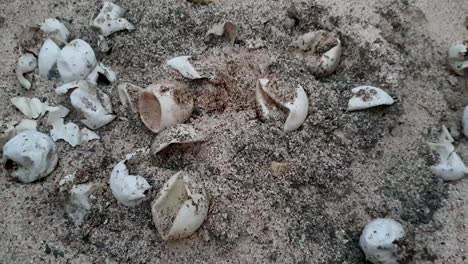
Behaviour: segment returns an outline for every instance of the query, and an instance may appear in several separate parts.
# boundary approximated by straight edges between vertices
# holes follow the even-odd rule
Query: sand
[[[425,143],[435,140],[442,125],[446,125],[456,140],[457,151],[464,160],[468,160],[468,140],[460,133],[463,108],[468,102],[468,80],[455,75],[446,68],[445,54],[451,43],[468,37],[466,22],[468,7],[463,0],[340,1],[334,0],[299,1],[279,0],[221,0],[209,5],[194,5],[184,0],[129,0],[116,2],[129,11],[124,16],[135,25],[136,31],[115,33],[102,42],[88,26],[89,20],[97,14],[101,6],[99,1],[44,0],[28,1],[13,0],[0,2],[0,58],[0,117],[2,122],[25,118],[8,101],[15,96],[47,98],[51,105],[61,104],[72,110],[68,97],[55,95],[53,89],[60,83],[41,79],[37,73],[33,74],[33,89],[26,91],[20,87],[14,75],[14,67],[19,54],[16,43],[23,25],[34,25],[49,17],[59,18],[66,23],[74,37],[88,41],[96,52],[98,59],[119,73],[116,84],[99,86],[111,97],[117,119],[96,131],[102,138],[74,148],[62,141],[56,143],[60,154],[59,166],[49,177],[32,184],[17,183],[2,167],[0,177],[0,263],[365,263],[365,258],[358,246],[359,235],[366,223],[375,217],[391,217],[403,224],[407,232],[404,263],[468,263],[468,179],[445,183],[430,173],[429,168],[438,160]],[[172,148],[154,157],[150,149],[154,134],[135,116],[121,106],[117,91],[117,84],[127,82],[143,87],[161,79],[175,79],[187,83],[193,91],[196,109],[187,123],[201,129],[210,139],[189,148]],[[174,242],[163,242],[152,222],[150,204],[165,181],[179,170],[189,171],[207,190],[210,200],[208,217],[200,229],[190,238]],[[309,115],[301,129],[285,134],[279,125],[261,122],[255,106],[256,79],[270,76],[294,87],[300,84],[309,96]],[[288,44],[302,34],[320,29],[337,32],[343,44],[343,56],[336,73],[326,78],[315,79],[301,63],[292,58]],[[112,167],[136,150],[140,150],[127,164],[131,174],[144,176],[152,187],[145,202],[133,208],[123,207],[112,195],[108,183]],[[76,174],[75,183],[96,182],[103,186],[93,195],[92,208],[81,227],[73,225],[64,213],[68,195],[59,190],[58,183],[65,175]],[[370,85],[382,88],[397,100],[394,105],[355,112],[346,112],[351,89],[360,85]],[[191,54],[195,62],[216,78],[212,82],[201,81],[190,82],[164,64],[169,58]],[[229,21],[238,27],[239,35],[233,47],[225,41],[206,42],[205,34],[214,24]],[[294,24],[285,14],[293,1],[299,18]],[[78,114],[74,111],[66,119],[80,124]],[[42,118],[38,130],[47,133],[50,129]]]

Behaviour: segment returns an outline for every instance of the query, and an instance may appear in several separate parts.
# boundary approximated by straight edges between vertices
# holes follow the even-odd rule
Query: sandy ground
[[[58,82],[43,80],[35,73],[32,91],[25,91],[18,85],[13,72],[19,53],[15,44],[22,25],[34,25],[49,17],[56,17],[66,22],[74,36],[86,40],[95,48],[98,58],[118,72],[119,81],[115,84],[101,87],[111,96],[118,119],[96,131],[103,139],[73,148],[63,141],[57,143],[60,153],[59,166],[48,178],[32,184],[22,184],[15,181],[2,169],[0,177],[0,263],[366,263],[358,244],[360,232],[369,220],[376,217],[391,217],[401,222],[407,230],[407,257],[403,263],[468,263],[468,183],[467,179],[445,184],[432,175],[428,168],[437,161],[425,143],[435,139],[444,123],[456,138],[458,153],[468,161],[468,141],[460,132],[463,107],[468,103],[468,80],[453,75],[445,66],[445,52],[452,42],[468,37],[465,21],[468,11],[465,0],[340,1],[336,0],[294,1],[300,18],[295,26],[289,23],[285,12],[293,0],[222,0],[207,6],[193,5],[184,0],[129,0],[116,2],[129,11],[126,16],[137,28],[132,32],[120,32],[108,38],[111,51],[101,52],[97,34],[88,28],[88,20],[96,15],[101,5],[99,1],[45,0],[34,1],[4,0],[0,4],[0,58],[0,114],[1,122],[25,118],[8,101],[15,96],[47,98],[52,105],[62,104],[72,109],[68,99],[52,92]],[[151,154],[150,146],[154,135],[134,116],[121,107],[116,88],[119,82],[130,82],[143,87],[159,79],[178,79],[190,85],[195,97],[196,111],[187,122],[201,128],[211,139],[190,149],[171,149],[157,156]],[[167,243],[162,240],[152,222],[150,204],[165,181],[179,170],[189,170],[208,191],[211,202],[208,217],[198,232],[189,239]],[[279,127],[259,121],[255,108],[255,83],[258,77],[272,76],[292,85],[301,84],[310,98],[309,117],[299,130],[286,134]],[[302,64],[292,59],[288,45],[297,36],[318,28],[337,32],[345,47],[337,73],[327,78],[315,79]],[[148,200],[133,209],[118,204],[109,189],[108,180],[113,166],[137,149],[144,150],[127,163],[131,174],[144,175],[152,187]],[[68,196],[58,190],[60,178],[75,172],[77,184],[90,181],[104,184],[94,196],[93,207],[84,224],[76,227],[67,219],[64,209]],[[365,84],[382,87],[398,100],[395,105],[350,113],[345,111],[352,87]],[[190,83],[165,65],[166,60],[179,55],[193,55],[195,60],[217,76],[215,85],[204,81]],[[204,34],[214,23],[230,21],[239,27],[239,38],[232,48],[227,42],[205,43]],[[272,162],[286,163],[286,170],[272,169]],[[48,132],[49,128],[42,119],[39,131]],[[79,123],[78,114],[72,114],[66,119]],[[249,43],[258,45],[258,49],[248,49]],[[267,66],[265,74],[260,71],[261,65]]]

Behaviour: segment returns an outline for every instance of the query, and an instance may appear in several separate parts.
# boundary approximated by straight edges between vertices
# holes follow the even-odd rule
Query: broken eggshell
[[[277,90],[281,89],[276,82],[272,83],[267,79],[259,79],[257,84],[256,95],[257,104],[260,106],[260,111],[263,117],[268,121],[273,121],[282,120],[286,117],[283,128],[283,132],[289,132],[297,129],[302,125],[306,118],[308,113],[308,100],[307,95],[302,87],[300,86],[296,89],[294,99],[290,98],[286,103],[284,99],[280,99],[275,94],[275,89]]]
[[[297,49],[296,54],[299,58],[303,60],[308,68],[314,75],[324,77],[330,75],[335,71],[339,64],[342,51],[342,47],[341,42],[336,34],[322,30],[307,33],[301,36],[289,45]]]
[[[65,208],[66,213],[72,222],[76,225],[81,225],[84,221],[85,217],[91,209],[91,204],[89,199],[93,192],[95,192],[98,187],[98,185],[94,183],[88,183],[82,184],[75,185],[71,188],[69,200]]]
[[[77,82],[77,87],[70,95],[71,103],[76,110],[82,114],[86,118],[79,120],[90,129],[97,129],[108,124],[115,119],[115,115],[110,114],[112,111],[108,96],[103,93],[98,94],[98,90],[94,87],[90,87],[86,82]]]
[[[468,173],[468,169],[465,165],[463,161],[460,157],[455,151],[455,147],[453,145],[454,140],[450,134],[445,126],[443,126],[441,134],[439,138],[439,142],[433,143],[428,143],[430,148],[438,154],[439,158],[439,163],[435,165],[430,167],[431,172],[445,181],[450,181],[457,180],[462,178]]]
[[[86,128],[80,129],[78,125],[72,122],[68,122],[65,126],[63,118],[59,118],[51,124],[53,127],[50,132],[51,138],[55,141],[62,139],[67,142],[73,147],[82,144],[83,142],[87,142],[96,139],[100,139],[100,137],[94,132]]]
[[[109,83],[113,83],[117,80],[116,73],[109,67],[108,67],[101,63],[100,63],[96,65],[96,66],[89,74],[86,78],[86,81],[92,86],[97,86],[97,82],[100,75],[105,77]]]
[[[365,254],[367,260],[375,264],[398,264],[398,246],[395,242],[402,240],[405,235],[404,227],[399,223],[392,219],[377,218],[368,223],[361,234],[359,243],[361,248]]]
[[[200,142],[205,140],[205,137],[195,130],[194,126],[183,124],[179,124],[174,126],[159,133],[155,138],[152,145],[153,154],[157,155],[156,154],[173,144],[187,144]]]
[[[141,176],[128,175],[130,174],[125,164],[126,160],[125,160],[118,163],[113,169],[110,180],[110,185],[112,193],[117,200],[121,203],[126,206],[133,206],[137,205],[143,201],[146,197],[145,192],[151,188],[146,179]]]
[[[29,130],[18,134],[6,143],[3,147],[3,162],[7,167],[10,161],[18,166],[12,173],[12,175],[24,183],[29,183],[49,175],[55,168],[58,162],[58,156],[56,146],[50,137],[42,133],[33,130]]]
[[[44,43],[41,48],[39,54],[38,60],[39,68],[39,73],[42,78],[51,79],[54,75],[54,67],[56,71],[57,60],[59,56],[61,51],[59,47],[55,42],[48,38]]]
[[[117,88],[119,96],[120,101],[124,108],[130,108],[130,110],[134,113],[138,113],[137,103],[140,94],[143,90],[144,89],[140,87],[129,83],[122,83],[117,86]]]
[[[126,11],[112,2],[105,1],[101,10],[97,17],[92,21],[91,26],[93,29],[97,29],[102,35],[106,37],[118,31],[124,30],[126,29],[130,31],[134,30],[135,28],[129,21],[122,17]]]
[[[35,119],[36,119],[44,114],[48,111],[51,112],[56,111],[60,109],[60,107],[53,107],[49,106],[47,102],[43,103],[37,98],[15,97],[10,99],[13,105],[25,115],[30,118]]]
[[[39,27],[35,26],[26,26],[19,35],[18,38],[18,46],[21,53],[32,53],[36,56],[38,56],[42,41],[43,41],[43,34]]]
[[[202,224],[206,217],[208,212],[208,200],[207,196],[202,188],[196,186],[192,179],[185,172],[179,172],[171,177],[164,185],[157,197],[152,204],[153,221],[159,233],[164,240],[174,240],[188,237],[194,233]]]
[[[382,105],[391,105],[394,103],[394,99],[391,97],[384,91],[382,89],[370,86],[361,86],[354,88],[350,91],[355,95],[348,101],[348,111],[355,111],[369,108]]]
[[[37,60],[35,56],[33,54],[29,53],[25,53],[18,59],[15,70],[16,76],[19,82],[22,87],[29,90],[30,89],[32,85],[30,81],[24,77],[24,74],[34,71],[37,66]]]
[[[59,20],[52,18],[48,18],[50,19],[45,19],[45,21],[41,24],[40,28],[43,32],[47,34],[48,37],[54,41],[57,45],[61,47],[67,43],[70,32],[63,23],[62,24]]]
[[[234,45],[234,43],[238,35],[238,30],[236,26],[233,23],[229,22],[225,22],[214,25],[211,29],[210,28],[204,37],[208,40],[214,36],[217,37],[225,36],[223,37],[232,45]]]
[[[468,50],[467,41],[458,41],[454,43],[453,43],[449,49],[448,52],[447,59],[449,67],[456,73],[459,75],[464,76],[468,76]]]
[[[167,63],[168,65],[175,70],[176,70],[184,77],[190,79],[201,79],[202,77],[195,69],[189,61],[188,59],[192,57],[190,56],[181,56],[168,60]]]
[[[93,70],[96,67],[97,63],[94,51],[88,43],[80,39],[75,39],[66,45],[61,51],[59,56],[57,60],[57,68],[62,79],[66,83],[74,81],[84,80]]]
[[[462,124],[463,128],[463,134],[466,136],[464,137],[468,137],[468,106],[465,106],[463,114]]]
[[[140,94],[138,103],[138,107],[141,119],[146,126],[148,128],[155,133],[158,133],[166,128],[177,124],[182,123],[190,117],[194,107],[194,103],[192,95],[187,90],[187,86],[182,82],[170,80],[162,80],[149,86],[143,91]]]
[[[18,134],[25,131],[30,130],[37,130],[37,120],[23,119],[18,123],[15,121],[8,122],[4,124],[6,128],[0,135],[0,149],[1,147],[2,149],[6,142],[7,142],[12,138]],[[0,125],[1,128],[4,125]]]

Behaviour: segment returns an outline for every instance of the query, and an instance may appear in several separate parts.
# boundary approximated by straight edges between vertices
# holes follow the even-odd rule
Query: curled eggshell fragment
[[[71,104],[72,104],[74,108],[84,116],[80,121],[90,129],[97,129],[101,127],[106,125],[115,119],[115,115],[111,114],[112,109],[109,109],[110,105],[109,99],[107,95],[101,93],[102,96],[99,96],[97,88],[91,87],[85,82],[78,82],[78,86],[70,95]]]
[[[102,35],[106,37],[118,31],[125,30],[125,29],[131,31],[135,29],[135,28],[129,21],[122,17],[126,11],[112,2],[105,1],[101,10],[97,17],[91,22],[91,27],[98,30]]]
[[[184,172],[179,172],[171,177],[164,185],[157,198],[153,201],[152,206],[153,221],[159,233],[164,240],[174,240],[188,237],[194,233],[202,224],[206,217],[208,212],[208,199],[206,194],[203,189],[196,185],[194,181]]]
[[[403,226],[399,223],[392,219],[378,218],[368,223],[361,234],[360,241],[360,246],[365,254],[367,260],[375,264],[398,264],[398,253],[399,249],[396,243],[404,238],[405,234]]]
[[[303,35],[291,43],[291,46],[297,49],[296,54],[299,58],[303,60],[308,68],[314,75],[324,77],[330,75],[335,71],[339,64],[342,51],[342,47],[341,42],[336,34],[322,30],[317,30],[319,31],[310,32]]]
[[[49,106],[47,102],[43,103],[37,98],[15,97],[10,100],[15,107],[23,113],[23,114],[32,119],[36,119],[46,113],[47,111],[52,112],[59,110],[62,107],[53,107]]]
[[[384,91],[382,89],[370,86],[359,86],[351,90],[354,95],[348,102],[348,111],[355,111],[369,108],[382,105],[391,105],[394,103],[394,99],[390,96]]]
[[[40,29],[51,39],[59,46],[63,46],[67,43],[70,32],[63,23],[62,24],[59,20],[52,18],[48,18],[50,19],[47,19],[41,24]]]
[[[458,41],[454,43],[453,43],[451,47],[449,48],[447,58],[448,64],[451,69],[456,73],[459,75],[464,76],[468,76],[468,41]]]
[[[202,77],[195,69],[189,61],[190,57],[192,56],[180,56],[174,58],[167,61],[167,64],[172,68],[176,70],[184,77],[190,79],[201,79]]]
[[[42,133],[32,130],[27,130],[17,135],[7,142],[3,147],[3,162],[7,168],[13,168],[12,175],[24,183],[29,183],[49,175],[56,167],[58,160],[57,150],[55,144],[50,137]]]
[[[259,79],[258,82],[256,92],[256,99],[260,109],[261,114],[266,121],[272,121],[285,120],[283,129],[286,133],[297,129],[302,125],[306,118],[308,113],[308,100],[307,95],[302,87],[300,86],[296,89],[294,95],[289,91],[285,92],[290,96],[286,96],[280,99],[277,92],[282,90],[282,87],[279,87],[278,84],[267,79]]]
[[[57,67],[62,80],[66,83],[74,81],[84,80],[93,70],[96,67],[97,63],[94,51],[88,43],[80,39],[75,39],[66,45],[61,51],[59,56],[57,60]]]
[[[194,106],[193,97],[187,90],[187,86],[183,82],[168,80],[163,80],[150,85],[143,92],[141,92],[139,97],[138,106],[140,117],[143,122],[149,129],[155,133],[158,133],[166,128],[183,122],[189,118],[193,110]]]
[[[30,53],[26,53],[19,58],[17,62],[15,70],[16,76],[19,82],[22,87],[29,90],[30,89],[32,85],[30,81],[24,77],[24,74],[34,71],[37,66],[37,61],[36,57],[32,54]]]
[[[51,124],[53,128],[52,128],[50,132],[51,137],[55,142],[61,139],[69,143],[73,147],[92,140],[99,139],[101,138],[94,132],[86,128],[80,129],[78,125],[72,122],[68,122],[65,126],[63,118],[59,118]]]
[[[114,168],[112,172],[110,180],[110,184],[111,190],[115,198],[121,203],[126,206],[134,206],[139,204],[146,198],[145,194],[151,187],[146,180],[146,179],[141,176],[128,175],[130,174],[125,164],[126,160],[125,160],[118,163]]]
[[[205,138],[200,132],[196,131],[194,127],[190,125],[183,124],[179,124],[174,126],[159,133],[155,138],[153,142],[152,147],[153,154],[156,154],[173,144],[187,144],[200,142],[205,140]]]
[[[140,94],[143,90],[144,89],[140,87],[129,83],[122,83],[117,86],[117,88],[119,96],[120,101],[124,108],[130,108],[130,110],[134,113],[138,113],[137,103]]]
[[[429,147],[438,154],[439,158],[439,163],[435,165],[430,167],[431,172],[435,175],[446,181],[450,181],[457,180],[462,178],[468,173],[468,169],[459,155],[455,152],[455,148],[453,145],[454,140],[444,125],[438,142],[434,143],[429,143]]]
[[[55,42],[48,38],[44,43],[41,48],[39,54],[38,60],[39,68],[39,73],[42,78],[50,79],[55,76],[57,60],[59,56],[61,51],[59,47]]]

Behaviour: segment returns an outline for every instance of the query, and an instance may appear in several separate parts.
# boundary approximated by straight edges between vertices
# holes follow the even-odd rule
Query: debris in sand
[[[200,142],[205,140],[205,138],[200,132],[195,130],[194,126],[183,124],[179,124],[170,128],[159,133],[155,138],[151,147],[154,155],[165,149],[173,144],[188,144]]]
[[[194,108],[194,103],[192,95],[188,92],[186,84],[178,81],[170,80],[162,80],[147,87],[144,91],[140,93],[138,107],[141,119],[146,126],[148,128],[155,133],[158,133],[164,129],[171,126],[182,123],[190,117]]]
[[[46,113],[47,111],[52,112],[60,110],[62,110],[62,107],[53,107],[49,106],[47,102],[43,103],[37,98],[15,97],[10,100],[15,107],[23,113],[27,117],[32,119],[36,119]]]
[[[58,71],[63,81],[66,83],[74,81],[84,80],[93,70],[96,67],[97,63],[94,51],[88,43],[80,39],[75,39],[66,45],[61,51],[59,56],[57,60],[57,65]]]
[[[79,184],[72,187],[70,191],[70,196],[69,201],[65,207],[65,211],[72,222],[76,225],[81,225],[84,221],[85,217],[91,209],[91,205],[90,198],[94,192],[98,189],[98,185],[94,183],[88,183],[84,184]]]
[[[152,204],[153,221],[159,233],[164,240],[174,240],[188,237],[194,233],[202,224],[208,213],[208,198],[203,188],[197,186],[193,180],[184,172],[179,172],[171,177],[164,185],[157,197]]]
[[[40,29],[51,39],[60,47],[64,46],[67,42],[70,35],[70,32],[63,23],[56,19],[52,18],[48,18],[41,24]]]
[[[394,99],[391,97],[384,91],[382,89],[371,86],[359,86],[351,90],[354,95],[348,102],[348,111],[354,111],[361,110],[382,105],[391,105],[394,103]]]
[[[398,254],[399,248],[396,243],[404,238],[405,234],[403,226],[399,223],[392,219],[379,218],[373,220],[367,224],[362,233],[360,239],[360,246],[365,254],[367,260],[375,264],[394,264],[398,263]]]
[[[208,31],[205,36],[208,40],[213,37],[213,36],[218,37],[224,36],[225,40],[232,45],[234,45],[234,43],[238,35],[238,30],[236,26],[233,23],[229,22],[223,22],[225,23],[220,23],[215,25],[209,30]]]
[[[124,30],[133,31],[135,28],[129,21],[122,17],[126,11],[112,2],[105,1],[101,10],[97,17],[95,18],[91,24],[91,28],[98,30],[102,35],[106,37],[118,31]]]
[[[128,175],[130,174],[125,164],[127,160],[123,160],[116,165],[113,170],[111,174],[110,181],[110,185],[112,193],[117,200],[122,204],[126,206],[134,206],[139,204],[146,198],[145,194],[151,187],[146,180],[146,179],[141,176]]]
[[[7,168],[14,170],[10,173],[24,183],[29,183],[49,175],[56,167],[58,160],[58,156],[56,146],[50,137],[42,133],[33,130],[29,130],[18,134],[6,143],[3,147],[3,162]]]
[[[124,108],[130,108],[133,113],[138,113],[137,103],[140,94],[143,90],[144,89],[140,87],[129,83],[122,83],[117,86],[117,89],[119,96],[120,101]]]
[[[298,58],[304,61],[309,70],[315,75],[321,77],[325,77],[332,74],[335,71],[339,64],[342,51],[342,47],[341,42],[336,34],[322,30],[307,33],[301,36],[289,45],[297,49],[295,53]]]
[[[42,32],[39,27],[35,26],[26,26],[19,35],[18,40],[18,47],[21,53],[31,53],[35,55],[36,56],[38,56],[42,41]]]
[[[48,38],[41,47],[38,58],[39,69],[39,73],[42,78],[50,79],[55,78],[58,76],[57,64],[57,60],[59,56],[61,51],[59,47],[55,42]]]
[[[213,3],[216,1],[214,0],[186,0],[189,2],[193,4],[206,5],[211,4],[209,3]]]
[[[108,83],[113,83],[117,80],[116,73],[109,67],[101,63],[98,63],[95,68],[91,72],[86,79],[87,82],[92,86],[97,86],[97,82],[100,75],[105,77],[106,78]]]
[[[451,47],[449,48],[448,53],[447,59],[449,67],[456,73],[459,75],[464,76],[468,76],[468,45],[467,47],[468,42],[466,41],[458,41],[454,43],[453,43]]]
[[[59,118],[50,125],[54,126],[50,132],[51,138],[55,141],[62,139],[67,142],[73,147],[92,140],[99,139],[101,138],[94,132],[86,128],[80,129],[78,125],[72,122],[68,122],[65,126],[63,118]]]
[[[65,176],[58,182],[60,192],[71,189],[71,187],[75,179],[76,171],[71,174]]]
[[[468,173],[468,169],[460,157],[455,151],[455,147],[453,145],[454,140],[445,126],[443,126],[441,134],[437,143],[429,143],[429,147],[439,155],[439,163],[436,165],[430,167],[432,173],[441,178],[445,181],[451,181],[460,179],[464,177]]]
[[[167,61],[167,64],[172,68],[176,70],[184,77],[193,80],[195,79],[199,79],[203,78],[195,69],[189,61],[188,59],[192,57],[190,56],[180,56],[174,58]]]
[[[270,163],[270,169],[273,175],[277,177],[282,176],[286,174],[290,168],[290,164],[286,162],[275,162],[275,161]]]
[[[37,60],[35,56],[30,53],[26,53],[20,57],[17,62],[15,70],[16,76],[19,82],[22,87],[29,90],[30,89],[32,85],[30,81],[24,77],[24,74],[29,73],[34,71],[37,66]]]
[[[274,94],[278,91],[273,91],[283,89],[268,79],[259,79],[258,82],[256,92],[256,99],[260,109],[261,115],[268,121],[277,121],[286,119],[284,123],[283,130],[285,132],[289,132],[298,129],[304,122],[308,113],[308,100],[307,95],[302,87],[300,85],[295,91],[295,95],[291,95],[292,91],[288,92],[290,98],[279,98]]]
[[[82,114],[86,118],[79,120],[90,129],[97,129],[108,124],[115,119],[115,115],[109,114],[112,112],[112,108],[109,97],[95,87],[90,87],[86,81],[79,81],[66,84],[56,89],[56,93],[61,94],[66,93],[70,89],[75,89],[70,95],[70,99],[71,103],[76,110]]]
[[[5,144],[8,141],[18,134],[25,131],[30,130],[37,130],[37,120],[23,119],[18,123],[15,121],[5,123],[6,128],[0,135],[0,147],[2,148]],[[3,126],[1,125],[0,125],[1,128]]]
[[[463,114],[462,124],[463,126],[463,134],[466,136],[464,137],[468,137],[468,106],[465,106]]]

